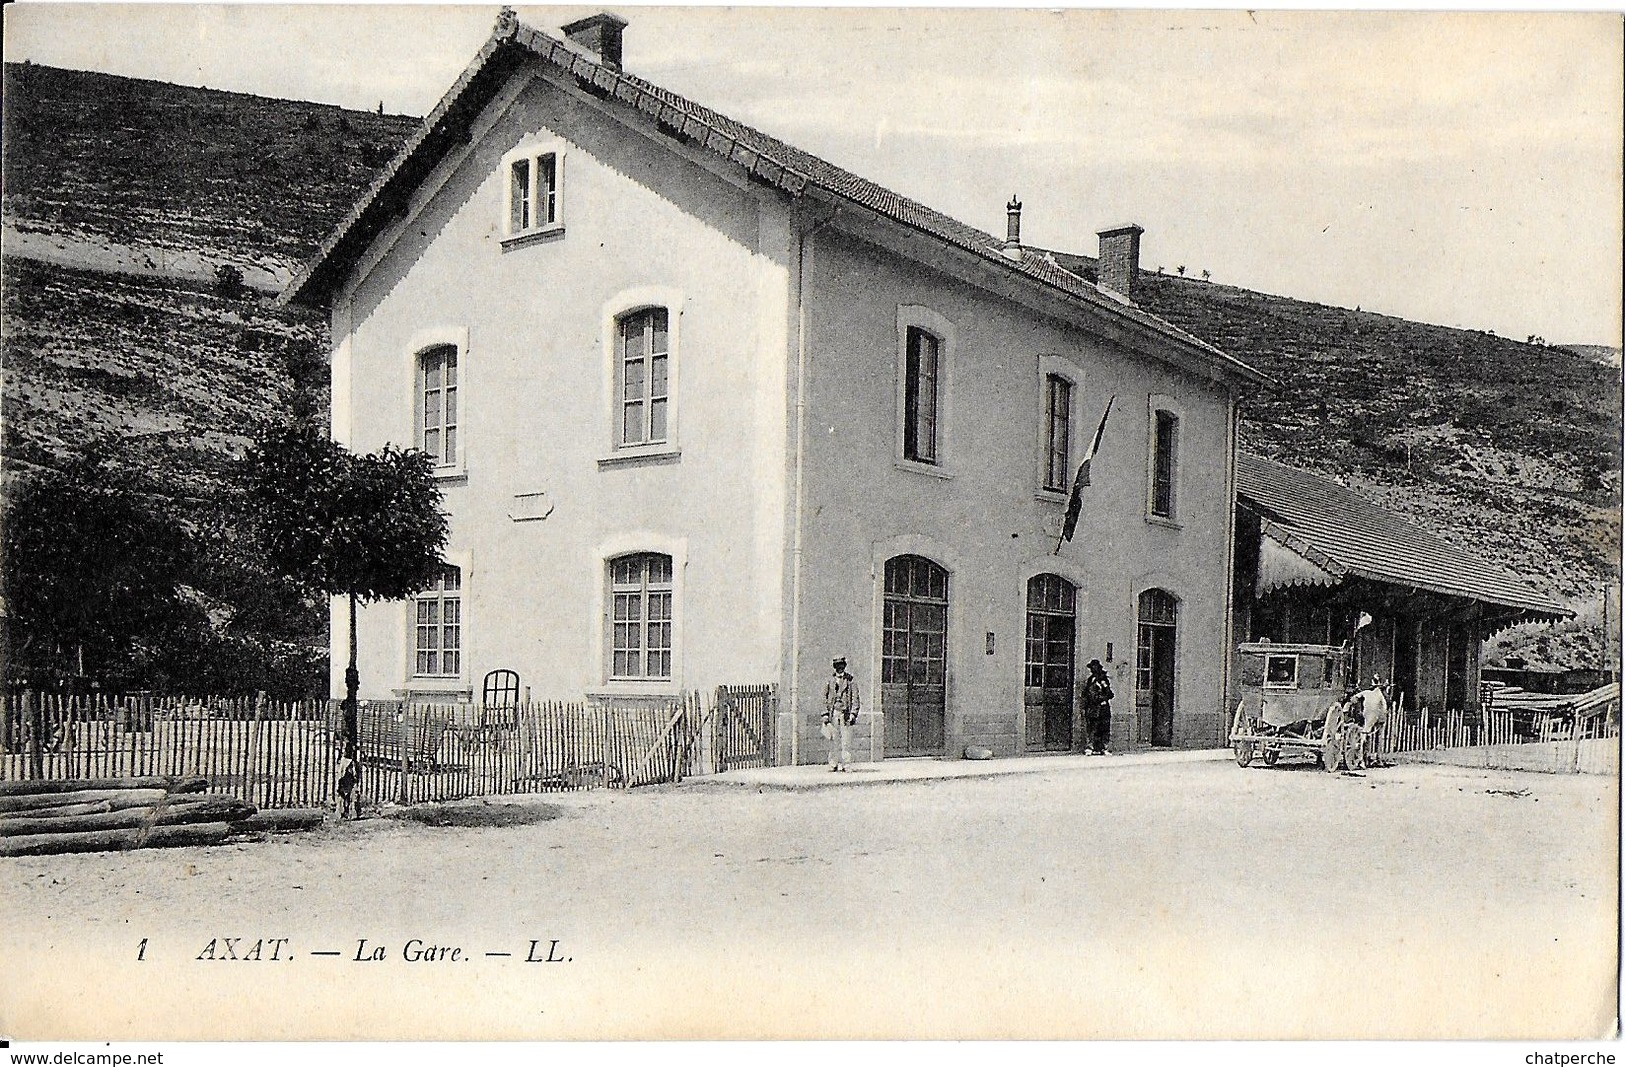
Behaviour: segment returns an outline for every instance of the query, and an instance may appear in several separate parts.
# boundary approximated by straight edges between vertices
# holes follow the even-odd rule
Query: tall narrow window
[[[510,179],[510,233],[517,233],[530,229],[532,224],[531,175],[531,161],[527,159],[518,159],[511,164]]]
[[[416,596],[415,644],[416,652],[414,672],[417,676],[458,676],[461,670],[462,621],[461,612],[461,573],[459,568],[447,565],[442,568],[433,585]]]
[[[663,554],[641,553],[610,560],[611,610],[611,652],[610,675],[612,679],[670,679],[672,671],[672,608],[673,586],[672,557]]]
[[[667,442],[668,438],[669,374],[669,337],[667,308],[653,307],[623,316],[618,323],[617,357],[620,404],[618,434],[619,444],[627,446]]]
[[[536,158],[536,225],[541,226],[551,225],[557,221],[557,205],[556,156],[551,153]]]
[[[938,456],[938,390],[940,374],[940,342],[937,337],[917,327],[908,327],[906,335],[904,405],[904,458],[923,463],[936,463]]]
[[[1178,417],[1170,411],[1158,410],[1155,414],[1152,466],[1151,513],[1159,518],[1174,519],[1176,511]]]
[[[418,447],[430,455],[438,466],[452,466],[458,463],[458,349],[450,345],[436,347],[421,353],[418,359],[419,411]]]
[[[1052,374],[1046,377],[1046,422],[1047,462],[1044,488],[1057,491],[1067,492],[1070,461],[1070,434],[1072,399],[1072,383],[1061,376]]]

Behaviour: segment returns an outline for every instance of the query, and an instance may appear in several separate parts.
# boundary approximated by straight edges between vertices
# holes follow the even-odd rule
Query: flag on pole
[[[1091,484],[1090,466],[1100,446],[1107,419],[1115,399],[1114,395],[1109,398],[1101,419],[1091,443],[1085,453],[1076,473],[1073,483],[1064,522],[1061,540],[1069,542],[1073,536],[1081,513],[1082,499],[1081,490]]]

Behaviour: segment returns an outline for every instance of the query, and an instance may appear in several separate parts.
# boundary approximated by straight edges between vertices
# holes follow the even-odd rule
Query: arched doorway
[[[1073,584],[1056,574],[1040,574],[1028,580],[1024,677],[1024,707],[1028,749],[1070,750],[1073,738],[1076,613],[1075,607],[1076,593]]]
[[[886,756],[941,755],[945,742],[945,688],[948,588],[948,572],[924,556],[902,555],[886,561],[885,571],[881,698]]]
[[[1178,599],[1163,589],[1148,589],[1140,595],[1138,603],[1138,631],[1136,669],[1136,706],[1138,722],[1149,724],[1150,742],[1155,746],[1167,747],[1173,745]]]

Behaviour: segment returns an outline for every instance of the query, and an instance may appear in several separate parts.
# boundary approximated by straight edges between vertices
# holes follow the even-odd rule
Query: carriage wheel
[[[1279,760],[1280,750],[1275,748],[1266,748],[1262,754],[1262,759],[1265,766],[1270,767],[1275,766]]]
[[[1234,750],[1235,758],[1238,765],[1244,768],[1250,765],[1253,759],[1255,750],[1255,743],[1250,741],[1241,741],[1235,743]]]
[[[1357,723],[1347,723],[1342,732],[1342,745],[1344,749],[1346,766],[1351,771],[1364,770],[1368,763],[1363,731]]]
[[[1343,752],[1340,737],[1334,733],[1326,738],[1320,750],[1321,761],[1324,768],[1329,772],[1336,773],[1343,761]]]

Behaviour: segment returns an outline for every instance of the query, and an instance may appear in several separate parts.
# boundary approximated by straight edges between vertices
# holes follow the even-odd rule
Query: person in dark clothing
[[[1110,703],[1115,695],[1108,676],[1099,660],[1091,660],[1088,664],[1089,678],[1085,681],[1082,694],[1084,721],[1085,754],[1109,754],[1110,721],[1111,711]]]

